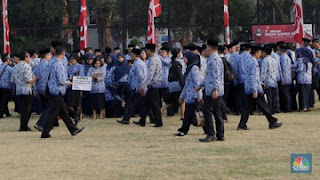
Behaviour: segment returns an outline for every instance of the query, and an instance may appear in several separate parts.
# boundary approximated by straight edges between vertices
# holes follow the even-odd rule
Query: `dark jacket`
[[[169,82],[179,81],[177,82],[179,82],[181,87],[183,88],[184,86],[184,81],[182,73],[182,65],[177,61],[173,61],[171,64],[169,71],[169,75],[168,78]]]

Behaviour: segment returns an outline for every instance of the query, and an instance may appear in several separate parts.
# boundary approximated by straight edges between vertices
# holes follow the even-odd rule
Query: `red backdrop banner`
[[[291,42],[291,43],[295,42],[294,37],[294,32],[295,30],[294,25],[253,25],[252,28],[252,36],[255,41],[255,43],[274,43],[280,41]],[[312,32],[312,25],[307,24],[305,25],[304,26],[304,37],[306,37],[310,39],[312,39],[312,33],[309,33],[311,28],[311,32]]]

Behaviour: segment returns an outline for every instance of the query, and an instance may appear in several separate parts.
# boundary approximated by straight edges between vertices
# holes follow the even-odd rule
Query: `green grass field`
[[[115,119],[94,120],[84,119],[79,125],[87,127],[82,133],[75,137],[70,136],[64,124],[60,121],[60,127],[51,131],[52,139],[40,139],[40,133],[35,130],[26,133],[18,132],[19,120],[16,113],[12,118],[0,119],[0,179],[106,179],[211,179],[254,179],[277,179],[281,180],[298,179],[320,179],[320,111],[318,102],[316,108],[311,112],[306,113],[276,114],[279,121],[284,123],[282,128],[269,131],[266,117],[256,115],[250,117],[248,125],[251,129],[250,131],[237,131],[236,129],[240,116],[229,116],[229,121],[225,126],[226,142],[199,143],[198,139],[204,137],[202,128],[192,127],[187,137],[178,138],[172,136],[181,124],[179,117],[164,117],[164,127],[158,129],[148,126],[144,128],[138,127],[132,123],[128,126],[117,124]],[[290,157],[291,153],[313,153],[313,174],[290,174]],[[34,115],[28,126],[32,127],[39,117]]]

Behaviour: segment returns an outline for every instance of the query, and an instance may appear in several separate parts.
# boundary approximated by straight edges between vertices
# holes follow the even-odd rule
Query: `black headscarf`
[[[307,48],[303,48],[301,52],[301,54],[303,58],[304,63],[306,64],[310,62],[313,64],[315,63],[315,61],[313,53],[311,49]]]
[[[115,74],[114,81],[117,82],[123,77],[128,74],[130,70],[130,66],[125,59],[123,62],[117,62],[117,63],[114,74]],[[116,56],[119,57],[124,57],[124,54],[122,53],[120,53]]]
[[[109,70],[116,65],[117,61],[117,58],[113,55],[109,54],[106,58],[107,68],[107,70]],[[111,63],[108,62],[109,56],[111,59]]]
[[[188,59],[186,72],[185,72],[184,76],[184,80],[186,80],[187,77],[191,71],[192,67],[196,65],[197,66],[198,66],[200,70],[200,57],[199,55],[189,51],[185,53],[184,52],[184,57]]]

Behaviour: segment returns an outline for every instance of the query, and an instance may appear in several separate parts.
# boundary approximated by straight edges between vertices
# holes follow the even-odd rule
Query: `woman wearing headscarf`
[[[195,89],[199,86],[203,79],[202,72],[201,74],[200,67],[200,59],[199,59],[197,54],[190,52],[186,52],[184,55],[184,62],[186,63],[187,67],[184,77],[185,85],[182,91],[179,99],[179,103],[181,104],[185,101],[185,108],[184,118],[182,126],[178,131],[179,133],[175,134],[175,136],[183,136],[187,135],[191,124],[193,123],[193,121],[196,117],[195,113],[202,98],[202,91],[196,92],[195,93]]]
[[[107,62],[106,63],[107,65],[106,70],[105,87],[106,85],[105,96],[105,105],[106,103],[105,110],[105,115],[108,119],[109,118],[117,117],[117,111],[119,111],[115,106],[116,99],[115,94],[113,94],[110,86],[109,86],[112,82],[112,78],[111,71],[115,65],[116,63],[110,55],[109,54],[106,58]]]
[[[171,64],[169,69],[169,73],[168,77],[169,85],[168,90],[169,88],[169,93],[164,99],[165,104],[164,105],[161,110],[162,114],[165,109],[167,109],[173,105],[179,105],[178,101],[182,90],[184,86],[184,81],[182,71],[182,65],[177,61],[177,57],[181,50],[179,49],[173,49],[172,51]],[[184,115],[185,105],[184,103],[180,105],[181,120],[184,120]]]
[[[311,101],[310,103],[311,98],[312,78],[312,58],[313,56],[311,51],[311,55],[308,49],[306,48],[301,48],[296,50],[297,60],[295,65],[296,69],[297,77],[297,85],[299,96],[299,110],[304,112],[308,111],[311,106]]]
[[[91,101],[90,103],[92,108],[93,114],[93,119],[97,119],[97,112],[99,112],[100,118],[101,119],[105,118],[104,117],[104,111],[105,103],[104,105],[105,89],[105,82],[106,72],[105,68],[101,66],[101,56],[98,56],[94,58],[93,64],[94,66],[90,68],[87,75],[92,77],[92,86],[90,99]]]
[[[114,93],[116,94],[116,98],[121,101],[123,109],[125,106],[125,104],[127,100],[129,92],[128,76],[130,69],[130,65],[126,62],[124,56],[126,56],[122,53],[118,53],[117,56],[118,60],[116,66],[112,68],[111,73],[110,71],[112,78],[112,82],[110,85],[113,89]]]
[[[87,55],[86,53],[84,57],[85,61],[84,66],[85,74],[87,74],[89,69],[92,67],[93,67],[93,61],[94,57],[93,54],[89,53],[87,53]]]

